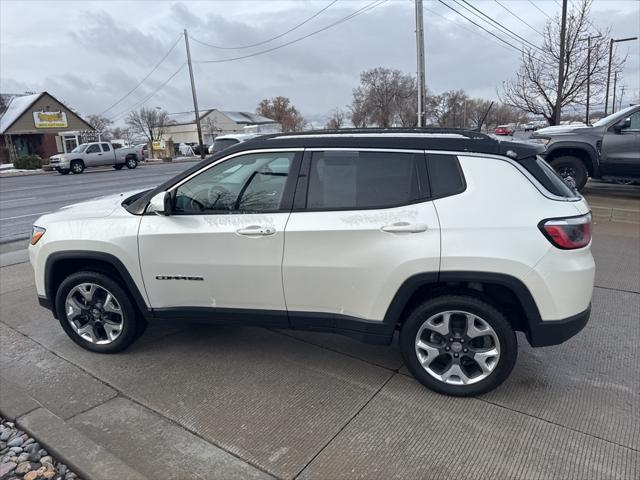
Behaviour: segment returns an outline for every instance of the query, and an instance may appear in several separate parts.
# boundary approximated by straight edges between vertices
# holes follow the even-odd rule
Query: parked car
[[[197,143],[196,143],[192,145],[192,147],[193,153],[196,155],[200,155],[200,145]],[[208,144],[204,143],[203,144],[203,152],[206,154],[208,151],[210,147]]]
[[[213,154],[217,153],[237,144],[260,136],[259,134],[231,134],[227,135],[223,135],[219,136],[214,139],[214,143],[208,148],[208,153]]]
[[[515,331],[523,331],[532,347],[560,344],[579,332],[589,319],[595,267],[591,251],[591,214],[587,201],[572,191],[538,154],[544,150],[539,144],[502,141],[469,130],[353,130],[271,135],[238,144],[150,190],[94,200],[42,216],[35,223],[29,249],[40,304],[51,309],[70,339],[89,351],[109,353],[126,349],[153,320],[228,322],[263,327],[335,332],[374,344],[390,344],[397,329],[406,366],[419,381],[437,392],[454,395],[477,395],[501,385],[515,365],[518,347]]]
[[[522,130],[526,132],[535,131],[539,129],[540,127],[538,122],[529,122],[522,125]]]
[[[149,157],[148,143],[141,143],[139,144],[134,145],[135,148],[141,150],[142,152],[142,160],[150,158]]]
[[[624,109],[600,120],[591,126],[579,125],[556,126],[540,129],[532,135],[531,139],[546,145],[545,158],[562,177],[572,176],[578,189],[582,189],[586,184],[589,177],[622,183],[627,183],[640,180],[640,106],[636,105]]]
[[[500,125],[495,128],[494,133],[495,135],[512,136],[514,132],[514,128],[510,125]]]
[[[80,174],[88,167],[105,166],[111,165],[114,169],[119,170],[125,166],[130,169],[136,168],[139,161],[143,160],[143,150],[137,146],[125,148],[117,148],[109,142],[94,142],[80,144],[69,153],[55,155],[50,158],[50,164],[53,169],[64,175],[69,173]]]

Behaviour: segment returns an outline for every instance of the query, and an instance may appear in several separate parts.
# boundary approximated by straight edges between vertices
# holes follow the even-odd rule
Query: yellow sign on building
[[[34,123],[36,128],[67,128],[68,126],[67,117],[65,112],[59,111],[55,112],[51,111],[41,111],[39,112],[33,112]]]

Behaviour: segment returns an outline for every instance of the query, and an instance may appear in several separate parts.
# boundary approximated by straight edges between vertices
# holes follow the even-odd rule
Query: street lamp
[[[588,125],[590,124],[589,116],[590,104],[590,89],[591,67],[591,40],[597,38],[601,37],[601,35],[596,35],[594,36],[590,36],[580,39],[580,41],[586,40],[588,43],[587,66],[587,92],[586,115],[586,119],[585,124]]]
[[[610,39],[609,59],[608,64],[607,84],[606,88],[605,107],[604,115],[607,116],[608,110],[609,91],[610,83],[611,67],[613,48],[613,44],[628,41],[638,40],[638,37],[628,37],[630,38],[614,39]],[[615,110],[615,107],[612,109]]]

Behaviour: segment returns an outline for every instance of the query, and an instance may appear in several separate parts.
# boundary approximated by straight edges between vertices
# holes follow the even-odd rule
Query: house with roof
[[[6,106],[6,110],[0,115],[0,163],[9,162],[21,157],[31,155],[37,155],[44,158],[75,148],[83,136],[95,134],[95,130],[87,121],[46,91],[32,94],[3,94],[3,102]]]
[[[229,111],[223,111],[215,109],[210,109],[200,113],[200,119],[204,143],[209,144],[213,143],[214,138],[220,135],[236,133],[276,133],[281,131],[281,125],[271,119],[251,112]],[[175,143],[197,143],[198,139],[195,115],[192,111],[168,115],[172,123],[166,130],[164,140],[171,140]]]

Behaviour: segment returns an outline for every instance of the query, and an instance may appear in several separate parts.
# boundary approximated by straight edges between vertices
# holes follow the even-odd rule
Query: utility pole
[[[614,39],[610,39],[609,57],[608,64],[607,82],[606,86],[605,103],[605,108],[604,115],[607,116],[608,112],[609,89],[610,85],[611,65],[612,61],[613,47],[614,43],[637,40],[639,37],[628,37],[630,38]]]
[[[203,142],[201,125],[199,113],[193,72],[190,51],[187,31],[188,30],[184,29],[184,34],[187,56],[193,100],[196,124],[197,128],[198,139],[199,145],[199,150],[201,158],[204,159],[205,155]]]
[[[617,79],[618,73],[617,69],[614,73],[613,95],[612,108],[612,114],[615,113],[616,94],[617,86]]]
[[[424,40],[423,19],[423,0],[415,0],[416,32],[417,60],[417,82],[418,94],[417,105],[418,127],[425,127],[425,92],[426,88],[425,77]]]
[[[622,110],[622,106],[623,98],[625,90],[625,86],[624,85],[621,87],[621,91],[619,103],[619,110]]]
[[[588,44],[587,61],[587,90],[586,113],[586,117],[585,124],[590,126],[590,89],[591,67],[591,40],[599,37],[602,35],[596,35],[583,38],[579,39],[582,41],[587,40]]]
[[[561,121],[561,113],[562,99],[564,84],[564,73],[565,61],[566,27],[567,5],[567,0],[563,0],[562,9],[562,15],[560,37],[560,47],[559,62],[558,81],[557,83],[558,89],[555,108],[555,124],[559,125]]]

